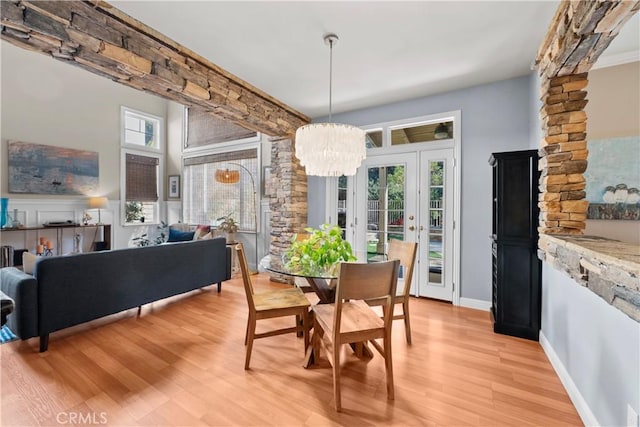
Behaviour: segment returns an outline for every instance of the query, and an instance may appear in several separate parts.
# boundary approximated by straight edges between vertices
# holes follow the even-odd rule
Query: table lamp
[[[108,206],[108,201],[107,197],[101,196],[99,197],[90,197],[88,201],[88,208],[91,209],[98,209],[98,223],[96,224],[102,224],[101,219],[101,209],[107,208]]]

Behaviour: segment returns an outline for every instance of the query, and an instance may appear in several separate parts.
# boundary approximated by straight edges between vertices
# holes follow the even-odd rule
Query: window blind
[[[183,171],[184,177],[183,217],[185,222],[193,224],[214,224],[218,218],[230,214],[238,223],[239,231],[257,231],[255,219],[254,191],[258,190],[258,154],[257,149],[244,150],[204,155],[195,157],[185,158]],[[239,171],[240,177],[239,182],[228,184],[218,182],[214,179],[216,170]],[[252,182],[252,176],[255,181],[255,189]]]
[[[126,154],[126,201],[153,202],[158,201],[157,169],[159,162],[159,158],[132,154]]]
[[[199,108],[189,108],[187,111],[187,136],[185,144],[185,148],[195,147],[242,139],[256,136],[257,132],[245,128],[237,125],[227,120],[219,118],[204,110]]]

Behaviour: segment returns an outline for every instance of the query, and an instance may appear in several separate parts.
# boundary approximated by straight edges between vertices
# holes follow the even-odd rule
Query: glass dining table
[[[335,302],[335,290],[337,275],[326,271],[312,273],[299,271],[288,267],[280,262],[272,262],[271,257],[266,257],[260,263],[261,267],[268,271],[287,276],[304,278],[308,283],[318,297],[320,304],[326,304]]]

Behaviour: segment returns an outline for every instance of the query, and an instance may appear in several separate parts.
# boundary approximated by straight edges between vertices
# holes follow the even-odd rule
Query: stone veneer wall
[[[541,142],[539,169],[541,170],[539,204],[540,209],[539,230],[540,234],[581,234],[586,226],[588,203],[585,199],[586,181],[583,174],[587,167],[586,114],[584,110],[587,103],[587,92],[583,89],[588,85],[587,73],[550,78],[541,88],[543,105],[541,109],[542,125],[545,135]]]
[[[578,236],[559,236],[541,235],[539,242],[539,257],[553,267],[564,272],[581,285],[586,287],[598,295],[608,303],[621,311],[634,320],[640,323],[640,253],[638,246],[600,237]]]
[[[294,234],[303,231],[307,224],[307,213],[308,209],[307,196],[307,177],[304,168],[295,156],[295,147],[292,139],[271,139],[271,175],[274,182],[274,193],[271,197],[270,202],[271,219],[270,250],[271,262],[273,266],[281,265],[282,256],[291,243],[291,239]],[[271,273],[271,280],[287,283],[292,283],[292,277]]]

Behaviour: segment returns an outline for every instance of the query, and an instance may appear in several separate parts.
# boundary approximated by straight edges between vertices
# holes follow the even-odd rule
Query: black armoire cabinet
[[[492,234],[492,312],[494,323],[494,332],[535,340],[539,338],[541,311],[541,261],[537,258],[538,228],[538,150],[526,150],[513,152],[493,153],[489,161],[493,169],[493,211]]]

